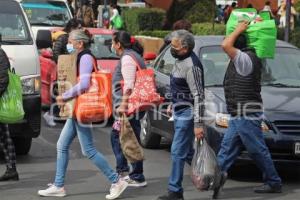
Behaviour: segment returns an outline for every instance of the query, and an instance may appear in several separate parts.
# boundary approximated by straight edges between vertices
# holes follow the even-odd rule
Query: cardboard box
[[[60,55],[58,59],[58,64],[57,69],[58,73],[57,77],[58,85],[58,91],[59,95],[61,95],[68,90],[74,86],[77,82],[77,63],[76,65],[77,59],[77,54],[73,54],[69,55]],[[60,107],[60,111],[59,116],[64,119],[69,118],[73,116],[73,110],[75,102],[75,99],[68,101],[65,105]]]
[[[152,52],[158,54],[160,49],[164,43],[164,40],[160,38],[145,36],[135,36],[136,39],[141,43],[144,48],[144,53],[147,53]]]

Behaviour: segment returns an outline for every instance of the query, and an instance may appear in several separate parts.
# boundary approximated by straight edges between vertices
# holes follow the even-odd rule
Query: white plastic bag
[[[195,140],[195,152],[192,163],[192,181],[196,188],[201,191],[207,190],[211,190],[218,186],[220,184],[221,172],[218,166],[217,159],[215,153],[211,147],[208,144],[205,139],[201,140]]]

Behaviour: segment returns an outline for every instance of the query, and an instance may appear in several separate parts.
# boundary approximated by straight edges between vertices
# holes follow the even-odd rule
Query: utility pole
[[[286,21],[285,32],[284,39],[287,43],[289,41],[290,27],[291,11],[291,0],[286,0]]]

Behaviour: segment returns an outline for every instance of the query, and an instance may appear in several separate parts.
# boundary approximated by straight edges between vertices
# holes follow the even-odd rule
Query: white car
[[[37,39],[35,42],[28,19],[19,2],[15,0],[0,0],[0,33],[2,37],[1,46],[8,56],[11,64],[11,68],[14,68],[17,75],[21,76],[23,91],[23,105],[25,113],[24,119],[18,123],[9,126],[11,134],[16,146],[16,150],[18,154],[27,154],[30,150],[32,138],[39,136],[41,124],[41,109],[40,80],[40,65],[37,47],[43,48],[47,48],[51,46],[51,35],[50,31],[39,31],[37,34]]]
[[[30,23],[34,34],[36,36],[37,31],[42,29],[45,30],[49,30],[53,28],[64,27],[69,20],[73,18],[73,17],[68,4],[66,0],[19,0],[25,12],[26,13]]]

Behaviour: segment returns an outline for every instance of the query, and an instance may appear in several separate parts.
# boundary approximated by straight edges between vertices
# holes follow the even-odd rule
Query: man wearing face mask
[[[198,140],[204,137],[203,125],[204,103],[204,85],[203,68],[199,59],[193,51],[195,44],[194,38],[192,34],[185,30],[179,30],[172,33],[171,48],[171,53],[174,58],[176,58],[175,64],[173,68],[170,81],[172,97],[172,105],[169,106],[168,111],[169,114],[173,113],[174,119],[174,127],[175,131],[171,149],[172,165],[172,170],[169,178],[168,193],[165,195],[158,197],[158,200],[184,200],[182,184],[184,167],[185,162],[191,163],[193,148],[194,135]]]

